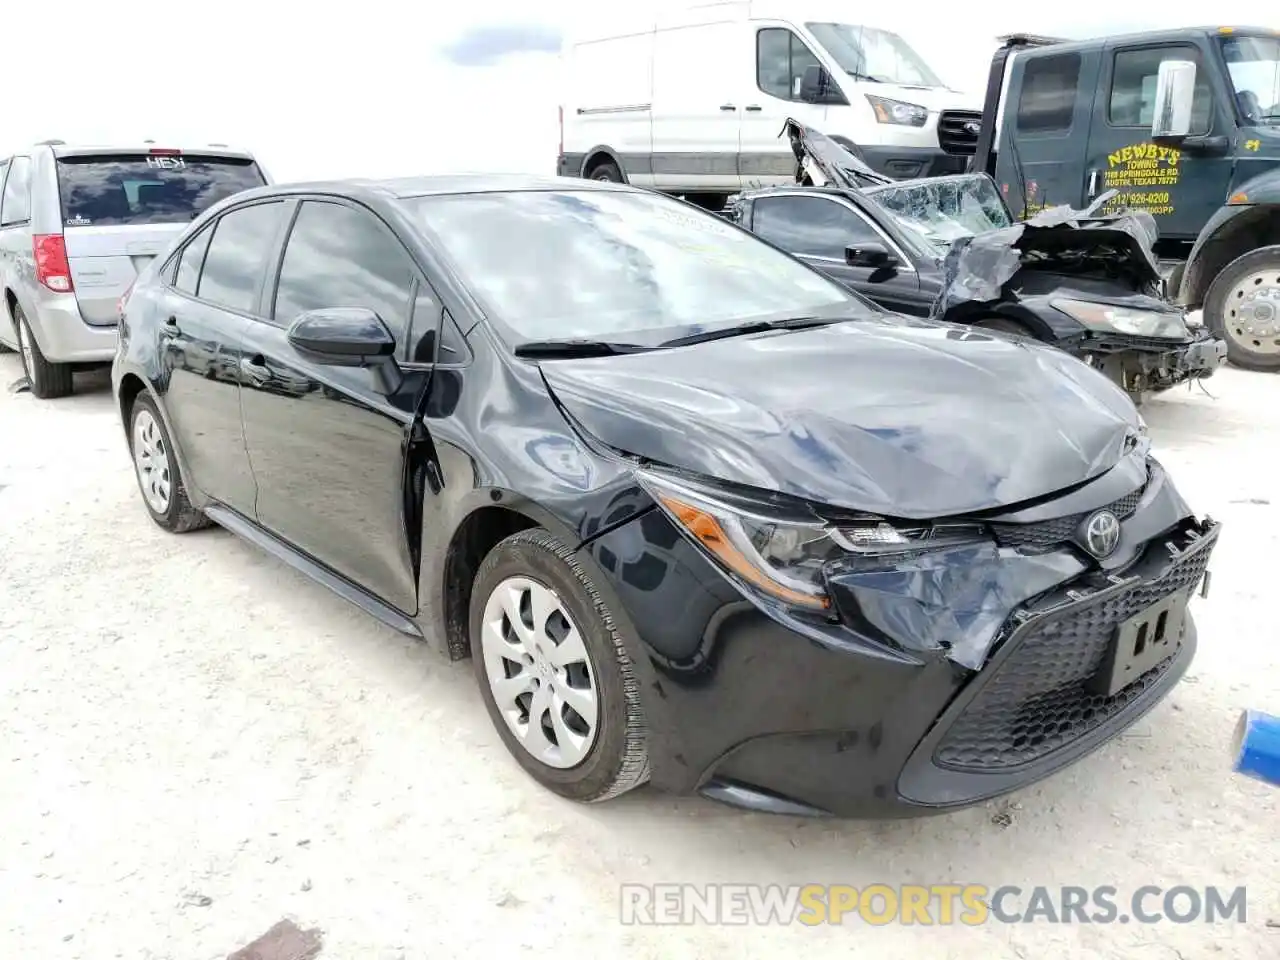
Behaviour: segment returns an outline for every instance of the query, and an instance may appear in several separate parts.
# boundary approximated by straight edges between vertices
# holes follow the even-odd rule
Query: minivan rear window
[[[57,162],[63,222],[68,227],[190,222],[213,204],[240,191],[265,184],[265,180],[256,163],[249,159],[199,155],[106,154],[60,157]]]

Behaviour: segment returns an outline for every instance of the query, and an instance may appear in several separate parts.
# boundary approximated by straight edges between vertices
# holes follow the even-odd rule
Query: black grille
[[[1071,541],[1081,523],[1095,511],[1091,510],[1044,521],[1020,524],[1010,523],[992,523],[991,528],[998,545],[1008,547],[1051,546]],[[1100,509],[1108,509],[1122,520],[1131,515],[1136,509],[1145,490],[1145,485]]]
[[[981,120],[981,113],[972,111],[945,111],[940,114],[938,125],[938,134],[940,146],[945,153],[963,155],[971,155],[975,154],[978,137],[978,126]],[[972,124],[972,130],[966,128]]]
[[[1202,543],[1201,548],[1187,551],[1156,579],[1135,582],[1131,588],[1097,598],[1085,597],[1063,609],[1040,614],[1041,622],[1009,641],[1017,644],[992,670],[989,678],[943,736],[935,752],[935,761],[945,767],[976,771],[995,771],[1032,762],[1094,730],[1143,696],[1170,667],[1175,653],[1111,697],[1090,691],[1090,680],[1103,664],[1116,626],[1172,593],[1193,590],[1205,573],[1213,545]]]

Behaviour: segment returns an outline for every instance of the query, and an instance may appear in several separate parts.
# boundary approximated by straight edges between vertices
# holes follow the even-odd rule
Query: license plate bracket
[[[1103,661],[1090,683],[1091,692],[1111,698],[1172,654],[1180,643],[1184,628],[1188,599],[1182,592],[1177,592],[1146,608],[1117,626]]]

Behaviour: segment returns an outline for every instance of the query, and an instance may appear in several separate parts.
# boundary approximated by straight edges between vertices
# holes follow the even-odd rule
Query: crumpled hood
[[[1030,342],[950,324],[895,317],[875,317],[806,330],[737,337],[674,349],[611,357],[547,361],[540,368],[555,397],[584,430],[614,449],[711,477],[850,509],[907,519],[935,518],[1013,505],[1067,488],[1105,472],[1119,461],[1140,421],[1129,399],[1101,375],[1064,353]]]

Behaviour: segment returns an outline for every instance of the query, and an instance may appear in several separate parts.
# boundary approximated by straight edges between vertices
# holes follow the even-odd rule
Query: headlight
[[[637,471],[638,480],[683,534],[706,552],[729,573],[766,594],[789,605],[820,611],[830,610],[831,602],[825,590],[824,566],[830,561],[852,556],[898,555],[982,540],[986,532],[980,524],[963,524],[896,527],[878,517],[867,517],[834,525],[804,511],[744,500],[727,494],[723,496],[645,471]]]
[[[1179,313],[1139,310],[1095,302],[1063,298],[1051,300],[1051,305],[1091,329],[1097,331],[1160,338],[1184,339],[1187,335],[1187,330],[1183,316]]]
[[[878,123],[921,127],[927,122],[928,111],[925,107],[909,103],[874,96],[867,94],[866,98],[872,107]]]

